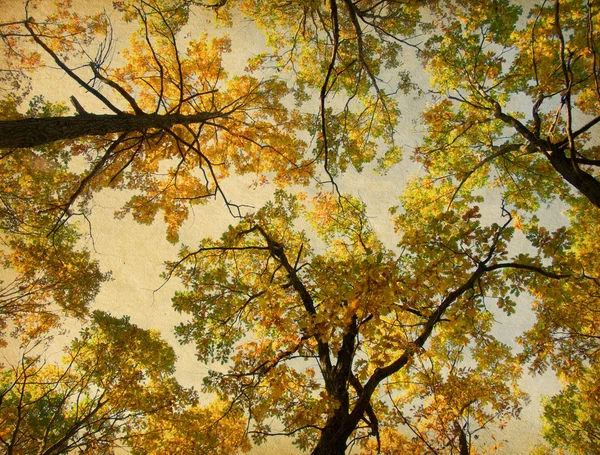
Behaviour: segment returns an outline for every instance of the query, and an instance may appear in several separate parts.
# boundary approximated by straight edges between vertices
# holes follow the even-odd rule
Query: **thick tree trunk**
[[[315,448],[311,453],[311,455],[345,455],[346,445],[346,441],[332,440],[327,440],[322,437],[318,444]]]
[[[216,111],[215,113],[200,113],[192,115],[171,114],[167,115],[148,114],[138,115],[125,114],[119,115],[104,115],[88,114],[64,117],[34,118],[0,121],[0,148],[24,148],[33,147],[61,140],[72,139],[88,136],[100,136],[112,133],[118,133],[151,129],[169,128],[178,124],[187,124],[202,123],[222,115]]]
[[[328,397],[338,403],[338,407],[332,416],[328,418],[317,445],[310,455],[344,455],[348,440],[354,431],[363,412],[350,413],[350,401],[348,389],[350,378],[352,374],[352,365],[358,332],[358,318],[353,316],[345,334],[340,348],[337,355],[337,365],[325,372],[324,376]]]
[[[311,453],[311,455],[344,455],[347,445],[347,441],[354,430],[356,425],[350,422],[346,410],[338,410],[335,415],[329,418],[322,432],[318,443]]]
[[[570,158],[565,155],[564,148],[568,143],[568,139],[564,139],[557,144],[553,144],[545,139],[541,139],[539,135],[531,131],[523,124],[515,118],[502,112],[499,102],[491,100],[496,106],[495,116],[507,124],[513,127],[518,132],[532,145],[536,147],[542,152],[549,151],[549,160],[553,168],[567,181],[584,195],[591,203],[600,208],[600,182],[593,176],[580,169],[576,169],[573,165]],[[573,135],[577,136],[587,131],[600,121],[600,115],[579,130]]]
[[[575,169],[570,159],[566,156],[562,150],[555,150],[550,155],[550,163],[559,174],[586,197],[591,203],[600,208],[600,181],[584,171]]]

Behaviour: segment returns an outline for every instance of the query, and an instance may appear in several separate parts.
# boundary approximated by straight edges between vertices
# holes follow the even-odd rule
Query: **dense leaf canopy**
[[[310,454],[481,454],[501,451],[502,430],[530,403],[520,378],[552,371],[563,386],[541,402],[543,444],[525,448],[533,454],[594,454],[600,444],[598,427],[600,332],[600,148],[596,133],[600,119],[600,4],[593,0],[513,1],[265,0],[109,0],[83,10],[69,0],[24,0],[8,10],[0,25],[0,252],[4,270],[0,283],[0,341],[8,354],[0,372],[0,443],[7,454],[100,454],[123,448],[133,454],[232,454],[282,435]],[[131,279],[107,270],[94,248],[93,231],[103,226],[94,208],[98,199],[112,196],[124,202],[114,214],[126,228],[128,221],[164,226],[166,239],[180,249],[179,257],[164,256],[163,286],[176,288],[171,308],[182,319],[173,334],[196,351],[198,371],[211,370],[196,385],[204,394],[178,384],[175,349],[162,339],[171,335],[152,313],[138,327],[129,316],[116,317],[96,302],[105,282]],[[373,220],[374,209],[349,178],[368,182],[393,182],[394,193],[381,198],[396,236],[391,241]],[[213,220],[204,217],[194,242],[181,243],[182,226],[214,199],[232,219],[220,236],[205,235]],[[246,56],[237,36],[250,29],[261,35],[260,51]],[[250,187],[269,187],[272,196],[255,209]],[[49,74],[65,86],[61,94],[42,83]],[[70,333],[61,356],[55,348]]]

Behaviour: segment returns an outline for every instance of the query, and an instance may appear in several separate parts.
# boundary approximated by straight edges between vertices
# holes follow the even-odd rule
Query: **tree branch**
[[[63,63],[56,53],[55,53],[40,39],[32,28],[31,24],[34,23],[33,18],[28,17],[24,24],[33,39],[47,54],[51,56],[60,68],[69,76],[73,79],[83,88],[91,93],[111,110],[111,111],[119,115],[124,113],[116,107],[105,97],[101,93],[84,81],[67,66]]]

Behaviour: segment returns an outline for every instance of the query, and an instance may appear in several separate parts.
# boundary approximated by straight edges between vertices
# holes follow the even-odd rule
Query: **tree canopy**
[[[300,0],[268,2],[256,0],[114,0],[84,9],[68,0],[23,0],[0,22],[0,222],[1,256],[4,269],[0,289],[0,340],[9,354],[0,371],[0,442],[8,454],[108,453],[120,447],[133,454],[237,453],[276,436],[287,436],[302,452],[314,454],[502,454],[503,430],[530,402],[520,378],[552,371],[563,385],[541,401],[543,444],[525,448],[533,454],[593,454],[600,442],[598,430],[600,331],[600,154],[596,131],[600,122],[600,6],[593,0],[513,1]],[[183,321],[173,330],[180,343],[194,347],[200,371],[210,370],[193,388],[181,386],[175,370],[176,354],[154,303],[143,325],[96,303],[106,281],[128,279],[106,269],[94,246],[93,229],[98,228],[95,200],[120,192],[116,218],[164,226],[166,239],[179,248],[179,257],[165,256],[161,286],[175,286],[171,309]],[[365,195],[356,190],[349,176],[368,182],[393,181],[394,193],[382,197],[395,238],[384,237]],[[214,238],[203,233],[212,221],[204,216],[194,243],[180,241],[182,226],[215,199],[231,217],[230,226]],[[245,56],[236,37],[247,27],[260,32],[260,52]],[[270,187],[272,198],[251,207],[250,187]],[[45,74],[59,78],[67,90],[57,94],[42,83]],[[71,337],[60,356],[52,351],[68,332]],[[232,180],[249,190],[230,190]]]

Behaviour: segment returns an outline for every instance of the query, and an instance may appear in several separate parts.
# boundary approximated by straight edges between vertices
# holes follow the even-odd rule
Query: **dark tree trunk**
[[[347,441],[357,425],[351,423],[346,409],[338,409],[334,416],[329,418],[322,432],[318,443],[311,453],[311,455],[344,455],[347,445]]]
[[[346,445],[346,441],[341,441],[336,439],[330,440],[324,439],[325,435],[324,433],[315,449],[311,453],[311,455],[345,455]]]
[[[350,401],[348,389],[350,378],[352,374],[352,365],[358,332],[358,317],[353,316],[350,324],[343,338],[342,345],[337,354],[337,363],[335,367],[328,370],[324,376],[328,397],[339,404],[333,415],[329,417],[322,432],[318,443],[310,455],[344,455],[347,446],[347,442],[355,429],[363,412],[350,412]]]
[[[499,104],[495,102],[496,108],[495,116],[518,131],[530,144],[536,147],[542,152],[549,152],[549,161],[553,168],[567,181],[584,195],[591,203],[600,209],[600,182],[592,175],[580,169],[576,168],[570,158],[566,156],[564,149],[568,143],[568,139],[564,139],[558,143],[554,144],[546,140],[540,138],[539,133],[535,133],[531,131],[519,121],[513,117],[502,112]],[[587,131],[600,121],[600,115],[590,122],[581,129],[574,133],[575,137]]]
[[[560,148],[551,152],[549,160],[554,169],[567,181],[584,195],[591,203],[600,209],[600,182],[591,175],[582,170],[575,169],[571,161]]]
[[[470,451],[469,444],[466,433],[465,432],[463,428],[457,423],[456,422],[456,426],[458,430],[459,434],[459,443],[460,455],[470,455]]]
[[[151,129],[169,128],[177,124],[186,125],[197,123],[202,123],[222,115],[218,113],[200,113],[192,115],[171,114],[167,115],[148,114],[136,115],[127,114],[117,115],[104,115],[88,114],[64,117],[32,118],[4,121],[0,121],[0,148],[24,148],[33,147],[61,140],[72,139],[88,136],[100,136],[112,133],[118,133]]]

